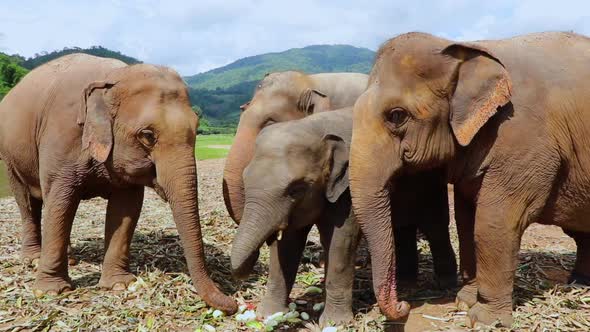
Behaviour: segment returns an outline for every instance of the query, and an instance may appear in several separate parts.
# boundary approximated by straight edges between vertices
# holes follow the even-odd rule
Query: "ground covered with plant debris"
[[[226,317],[206,307],[192,288],[169,207],[148,189],[141,217],[132,245],[132,269],[139,280],[127,290],[118,292],[103,291],[97,288],[103,252],[103,237],[106,202],[100,198],[85,202],[79,208],[72,234],[73,254],[80,262],[70,268],[70,274],[77,288],[72,292],[55,297],[34,298],[31,289],[35,275],[32,267],[21,264],[19,258],[19,214],[13,198],[0,199],[0,331],[58,331],[81,330],[127,331],[168,330],[204,331],[293,330],[321,331],[315,323],[321,310],[322,296],[315,287],[322,287],[323,270],[317,264],[320,246],[316,233],[310,238],[292,296],[294,313],[265,322],[248,320],[249,311],[254,309],[265,288],[268,253],[264,248],[254,274],[246,281],[233,281],[229,268],[231,240],[236,231],[234,224],[226,214],[221,193],[221,178],[224,159],[199,161],[200,207],[208,265],[214,279],[226,293],[234,295],[243,306],[243,314]],[[590,289],[564,284],[575,259],[575,243],[558,228],[534,224],[524,235],[514,295],[516,305],[514,331],[590,331]],[[456,311],[453,304],[455,290],[437,291],[432,280],[431,258],[427,244],[421,240],[421,273],[419,285],[411,289],[404,289],[402,297],[411,301],[413,309],[406,325],[388,324],[379,315],[371,289],[370,264],[358,267],[354,291],[356,320],[352,325],[339,327],[338,331],[362,331],[401,330],[410,331],[465,330],[465,312]],[[360,249],[360,263],[368,261],[366,249]],[[453,226],[454,246],[458,245]]]

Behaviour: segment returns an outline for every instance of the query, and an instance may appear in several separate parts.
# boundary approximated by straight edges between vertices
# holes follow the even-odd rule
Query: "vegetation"
[[[276,71],[291,70],[298,70],[310,73],[327,72],[369,72],[375,52],[368,49],[355,47],[347,45],[315,45],[302,48],[292,49],[278,53],[270,53],[243,58],[228,65],[186,78],[187,83],[193,88],[211,90],[218,88],[226,89],[235,86],[237,82],[259,81],[265,73]]]
[[[129,64],[141,63],[141,61],[129,56],[123,54],[117,51],[110,50],[101,46],[93,46],[89,48],[83,48],[75,47],[69,48],[67,47],[61,50],[57,50],[49,53],[43,52],[40,54],[36,54],[32,57],[22,61],[21,65],[27,69],[31,70],[43,64],[65,55],[76,53],[83,53],[100,57],[117,59]]]
[[[23,76],[29,71],[20,65],[20,58],[17,56],[11,56],[1,53],[0,54],[0,100],[7,94],[10,89],[18,83]]]
[[[185,78],[190,88],[191,103],[201,106],[204,115],[210,123],[216,126],[227,127],[235,126],[239,118],[240,111],[238,107],[250,99],[255,86],[266,73],[275,71],[296,70],[308,73],[331,72],[362,72],[366,73],[370,70],[375,52],[368,49],[354,47],[347,45],[316,45],[297,49],[292,49],[278,53],[270,53],[244,58],[225,66],[210,71]]]
[[[235,136],[231,135],[226,135],[212,134],[210,135],[202,135],[197,137],[196,150],[196,156],[198,160],[225,158],[229,152],[229,148],[233,142]]]

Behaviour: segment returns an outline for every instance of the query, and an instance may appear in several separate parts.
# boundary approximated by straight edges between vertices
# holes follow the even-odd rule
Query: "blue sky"
[[[501,38],[529,32],[552,30],[570,30],[590,36],[590,0],[531,0],[513,1],[503,0],[489,1],[443,0],[438,1],[356,0],[325,1],[313,0],[284,1],[278,0],[171,0],[165,1],[143,0],[98,0],[58,1],[0,0],[0,51],[28,56],[69,46],[87,47],[93,45],[101,45],[138,58],[146,62],[168,65],[186,76],[227,64],[242,57],[315,44],[349,44],[375,50],[384,41],[398,34],[409,31],[425,31],[447,38],[462,40]]]

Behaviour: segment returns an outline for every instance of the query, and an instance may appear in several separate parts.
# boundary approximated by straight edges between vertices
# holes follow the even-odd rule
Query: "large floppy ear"
[[[331,134],[329,134],[323,137],[322,142],[326,148],[327,157],[325,166],[327,174],[326,191],[326,197],[329,202],[335,203],[346,190],[349,186],[348,172],[349,156],[349,148],[342,138]]]
[[[79,125],[83,125],[82,146],[82,150],[88,149],[91,157],[101,163],[106,161],[111,151],[113,143],[112,121],[109,103],[105,100],[107,93],[116,83],[105,81],[97,81],[89,84],[85,89],[82,96],[81,106],[78,113],[77,122]]]
[[[452,56],[460,61],[456,74],[454,90],[451,98],[450,121],[453,132],[459,144],[466,147],[485,123],[497,112],[498,108],[507,104],[511,97],[512,83],[508,73],[501,61],[486,49],[478,45],[469,43],[456,43],[445,48],[442,53]]]
[[[327,95],[315,89],[310,89],[308,88],[303,91],[299,97],[298,106],[299,109],[308,115],[329,110],[331,109],[330,99]]]

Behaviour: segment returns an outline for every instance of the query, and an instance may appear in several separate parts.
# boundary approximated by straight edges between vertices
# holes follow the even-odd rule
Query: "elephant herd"
[[[366,238],[371,256],[374,293],[381,311],[390,320],[404,320],[411,307],[396,294],[404,281],[416,281],[418,269],[416,236],[418,229],[430,243],[437,282],[443,288],[457,285],[457,263],[449,238],[449,212],[447,184],[453,184],[455,219],[459,239],[460,285],[456,305],[467,312],[467,325],[499,323],[504,326],[512,325],[512,295],[521,236],[531,223],[556,224],[577,242],[577,258],[569,282],[590,286],[590,116],[590,38],[572,33],[548,32],[499,40],[455,42],[422,33],[404,33],[384,43],[377,53],[371,74],[334,73],[309,75],[293,71],[267,74],[257,87],[250,102],[243,105],[237,133],[226,162],[222,185],[227,211],[239,226],[231,249],[231,269],[237,279],[249,275],[265,242],[271,248],[267,292],[258,307],[260,317],[286,310],[309,230],[316,224],[325,255],[325,307],[319,323],[351,321],[355,256],[361,234]],[[143,203],[144,187],[151,187],[170,204],[193,283],[205,303],[231,314],[237,310],[236,301],[222,293],[210,278],[205,263],[199,216],[194,149],[198,118],[192,111],[185,84],[177,73],[165,67],[142,64],[128,66],[116,60],[76,54],[59,58],[32,71],[0,102],[0,158],[6,163],[11,186],[22,217],[22,259],[39,262],[34,289],[36,295],[59,293],[74,288],[68,275],[68,249],[72,224],[79,201],[99,196],[108,199],[105,227],[105,256],[99,286],[111,289],[123,289],[135,279],[129,271],[129,247]]]

